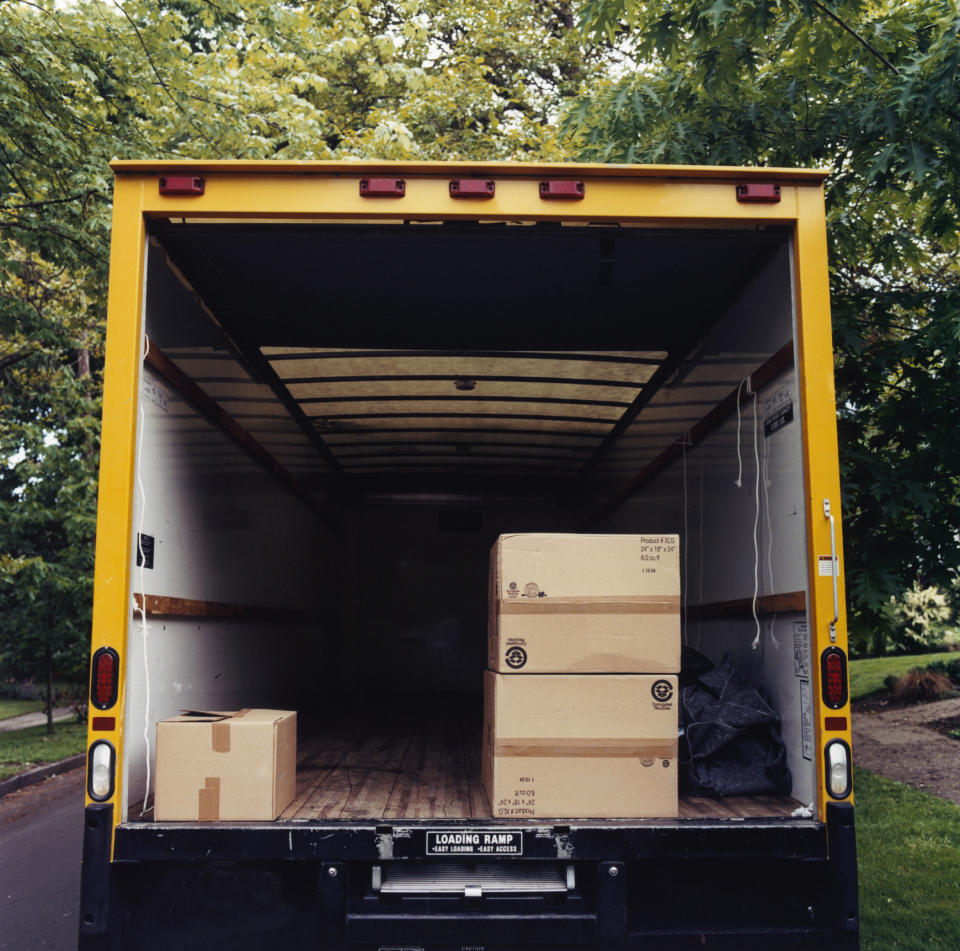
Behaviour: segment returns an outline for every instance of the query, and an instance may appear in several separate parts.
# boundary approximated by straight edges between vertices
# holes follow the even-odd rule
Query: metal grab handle
[[[824,516],[829,520],[830,526],[831,552],[831,573],[833,585],[834,616],[829,625],[831,643],[835,643],[837,638],[837,631],[836,627],[839,617],[838,569],[838,563],[836,545],[836,532],[835,519],[831,511],[831,506],[829,498],[823,498],[823,505]]]

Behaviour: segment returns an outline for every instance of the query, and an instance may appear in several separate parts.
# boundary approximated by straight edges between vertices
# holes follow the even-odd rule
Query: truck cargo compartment
[[[718,661],[729,650],[739,668],[764,688],[781,715],[793,787],[788,797],[683,800],[680,817],[786,816],[815,797],[807,601],[807,564],[790,231],[776,228],[697,229],[455,222],[370,224],[156,221],[150,222],[131,581],[135,604],[128,642],[125,773],[126,821],[150,820],[154,723],[183,709],[297,709],[301,724],[297,796],[278,821],[490,818],[490,807],[479,777],[481,687],[486,655],[487,577],[490,546],[501,532],[673,533],[681,536],[683,640]],[[461,261],[476,261],[488,278],[464,291],[458,274]]]

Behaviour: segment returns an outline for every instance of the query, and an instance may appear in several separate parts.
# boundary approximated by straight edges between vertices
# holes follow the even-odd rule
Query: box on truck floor
[[[675,535],[607,534],[503,534],[491,551],[488,647],[488,668],[500,672],[678,673],[680,669],[681,632],[680,627],[679,537]]]
[[[192,712],[166,719],[157,723],[157,768],[154,816],[158,820],[204,821],[219,820],[274,820],[292,800],[295,794],[297,717],[294,711],[249,709],[233,712]]]
[[[677,733],[677,677],[672,675],[570,674],[517,675],[486,672],[484,694],[483,781],[496,818],[673,818],[678,815]]]

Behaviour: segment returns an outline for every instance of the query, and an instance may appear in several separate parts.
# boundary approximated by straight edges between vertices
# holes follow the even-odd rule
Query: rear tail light
[[[98,740],[91,745],[88,756],[88,791],[90,798],[96,801],[103,801],[108,799],[113,795],[115,770],[115,752],[113,747],[107,740]]]
[[[849,796],[852,786],[850,748],[843,740],[836,739],[828,743],[825,750],[826,783],[829,794],[836,799],[844,799]]]
[[[102,711],[108,709],[116,703],[118,690],[119,656],[113,648],[105,647],[97,650],[93,656],[91,676],[91,704]]]
[[[848,697],[847,678],[847,664],[845,654],[839,647],[828,647],[821,656],[821,673],[822,695],[824,704],[832,709],[841,709],[847,702]]]

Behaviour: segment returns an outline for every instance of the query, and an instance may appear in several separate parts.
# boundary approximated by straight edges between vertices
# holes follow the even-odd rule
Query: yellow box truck
[[[116,161],[98,524],[80,938],[81,949],[339,949],[810,948],[855,949],[859,942],[835,405],[822,177],[818,170],[479,163]],[[512,532],[679,535],[684,671],[646,702],[681,705],[679,809],[669,817],[603,817],[495,818],[480,775],[489,550],[498,537]],[[271,819],[219,819],[220,761],[243,739],[226,715],[237,710],[297,711],[298,740],[295,796]],[[726,783],[710,787],[715,762],[697,760],[688,694],[706,666],[735,673],[775,712],[779,781],[765,787],[763,755],[748,745],[726,754]],[[192,714],[211,731],[209,776],[187,789],[204,821],[156,821],[157,722]],[[721,712],[712,726],[736,735],[744,724]],[[584,742],[572,770],[591,769]],[[251,754],[250,773],[271,768]]]

